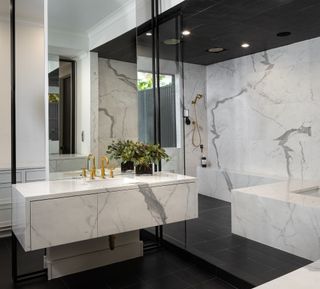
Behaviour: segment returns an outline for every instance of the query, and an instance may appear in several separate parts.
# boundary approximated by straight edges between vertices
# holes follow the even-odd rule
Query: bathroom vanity
[[[45,261],[50,279],[104,265],[140,256],[143,254],[142,243],[139,239],[138,230],[145,228],[186,220],[198,217],[198,195],[195,182],[195,178],[171,173],[161,172],[151,176],[120,175],[113,178],[91,180],[87,179],[74,179],[17,184],[12,188],[13,206],[13,231],[25,251],[30,251],[47,248],[47,254]]]

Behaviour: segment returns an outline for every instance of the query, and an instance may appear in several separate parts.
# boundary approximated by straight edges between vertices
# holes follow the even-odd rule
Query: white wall
[[[24,22],[18,22],[16,26],[16,100],[17,106],[16,110],[17,118],[17,165],[19,167],[45,167],[46,152],[45,147],[46,147],[45,104],[45,79],[46,75],[45,68],[45,42],[43,25]]]
[[[1,41],[0,50],[0,96],[1,101],[0,116],[0,168],[11,168],[11,160],[10,156],[11,148],[11,119],[10,108],[11,104],[10,100],[11,90],[10,63],[10,26],[8,21],[4,20],[0,20],[0,37]]]

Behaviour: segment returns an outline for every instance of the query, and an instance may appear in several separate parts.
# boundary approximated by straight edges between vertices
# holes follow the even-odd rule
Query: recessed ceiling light
[[[188,36],[192,33],[188,30],[184,30],[183,32],[182,30],[182,35],[187,36]]]
[[[242,43],[241,46],[243,48],[249,48],[250,46],[250,44],[248,43]]]
[[[286,37],[291,35],[291,32],[287,31],[285,31],[277,33],[277,36],[280,37]]]
[[[150,36],[148,37],[152,36],[152,33],[150,32],[148,32],[147,31],[146,36]]]
[[[169,45],[176,45],[180,43],[181,41],[181,40],[173,38],[172,39],[168,39],[164,40],[164,44]]]
[[[219,53],[224,51],[227,49],[220,47],[212,47],[214,48],[209,48],[207,51],[211,53]]]

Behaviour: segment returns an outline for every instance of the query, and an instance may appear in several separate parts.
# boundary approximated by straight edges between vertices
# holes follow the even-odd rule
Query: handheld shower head
[[[199,100],[204,97],[203,96],[202,94],[197,94],[194,100],[192,100],[192,104],[196,104],[198,100]]]

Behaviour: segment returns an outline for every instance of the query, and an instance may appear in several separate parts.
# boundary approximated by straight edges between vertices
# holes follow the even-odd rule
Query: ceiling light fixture
[[[286,37],[291,35],[291,32],[287,31],[285,31],[277,33],[277,36],[280,37]]]
[[[147,36],[149,37],[153,35],[152,34],[151,32],[147,32],[146,35]]]
[[[250,44],[245,42],[246,43],[242,43],[241,46],[243,48],[249,48],[250,46]]]
[[[182,35],[187,36],[188,36],[192,33],[188,30],[184,30],[183,32],[182,30]]]
[[[212,47],[214,48],[209,48],[207,51],[207,52],[212,53],[219,53],[224,51],[227,49],[220,47]]]

